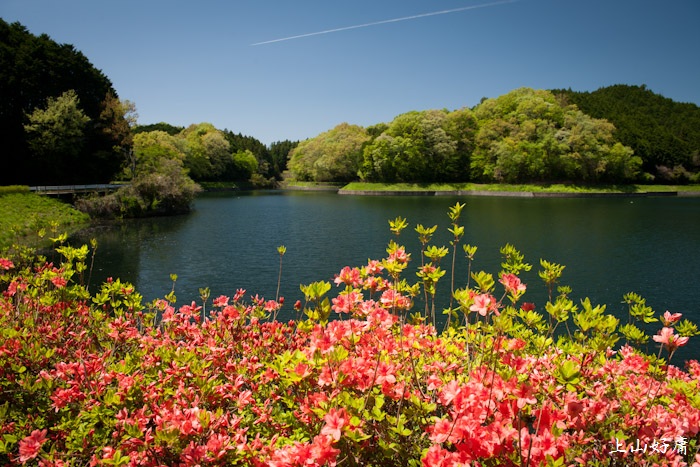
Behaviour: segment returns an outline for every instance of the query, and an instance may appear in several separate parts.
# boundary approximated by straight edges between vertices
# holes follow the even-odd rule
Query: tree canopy
[[[614,126],[605,120],[595,119],[586,115],[574,106],[561,105],[551,92],[521,88],[494,99],[486,99],[476,107],[475,112],[480,127],[476,137],[475,149],[470,163],[471,175],[477,180],[507,182],[583,181],[588,183],[607,182],[618,182],[634,180],[639,171],[641,160],[633,155],[633,151],[619,143],[614,137]]]
[[[0,172],[0,183],[50,184],[83,182],[90,183],[109,181],[120,169],[126,159],[124,133],[116,129],[123,124],[124,114],[106,110],[115,107],[114,100],[118,100],[117,94],[108,78],[91,64],[85,56],[71,45],[55,43],[48,35],[35,36],[19,23],[10,24],[0,19],[0,123],[5,132],[4,149],[0,157],[3,164],[14,169]],[[47,145],[49,140],[62,134],[68,138],[50,151]],[[75,111],[68,111],[68,106],[75,106]],[[68,141],[77,142],[76,146],[71,145]],[[60,119],[70,115],[68,120]],[[86,118],[78,118],[79,113]]]
[[[575,92],[570,89],[552,91],[568,103],[574,104],[582,111],[596,118],[604,118],[616,126],[615,136],[624,145],[630,147],[643,162],[643,170],[653,175],[662,182],[700,181],[700,107],[691,103],[680,103],[654,93],[645,86],[614,85],[591,92]]]
[[[298,180],[335,181],[363,180],[385,182],[455,182],[477,181],[490,182],[576,182],[595,183],[633,181],[637,179],[642,163],[631,148],[620,143],[616,138],[614,125],[605,120],[590,117],[572,105],[568,105],[549,91],[520,88],[494,99],[485,99],[473,109],[412,111],[397,116],[391,122],[374,125],[366,129],[345,123],[316,137],[302,142],[291,152],[288,167]]]
[[[412,182],[457,181],[464,177],[464,169],[467,165],[477,124],[472,112],[467,108],[452,112],[444,110],[413,111],[398,116],[388,125],[379,134],[363,151],[362,177],[368,180],[378,180],[394,182]]]
[[[213,124],[205,122],[180,128],[164,123],[137,127],[133,139],[132,165],[124,169],[123,175],[126,179],[159,170],[171,162],[184,168],[190,177],[196,182],[245,182],[258,187],[271,186],[280,175],[279,159],[285,160],[289,151],[296,143],[287,141],[276,143],[276,163],[272,156],[272,152],[256,138],[217,129]]]
[[[290,152],[288,167],[299,180],[328,181],[350,181],[356,179],[361,160],[363,144],[370,139],[366,131],[360,126],[341,123],[334,128],[314,138],[303,141]]]

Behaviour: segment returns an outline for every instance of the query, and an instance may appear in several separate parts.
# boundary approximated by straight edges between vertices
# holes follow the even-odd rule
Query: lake
[[[283,260],[281,294],[287,300],[280,319],[291,319],[293,302],[303,298],[298,285],[320,280],[330,280],[345,266],[359,266],[383,257],[391,234],[387,220],[401,216],[408,219],[409,225],[398,240],[413,254],[413,266],[404,277],[416,282],[415,267],[421,260],[415,225],[439,226],[432,244],[449,246],[447,209],[458,201],[466,204],[461,222],[467,228],[463,242],[479,246],[473,268],[497,274],[500,269],[500,247],[511,242],[534,267],[521,277],[529,287],[524,299],[543,309],[547,290],[538,276],[540,258],[566,265],[561,284],[572,286],[575,303],[587,296],[596,304],[605,304],[616,316],[626,319],[626,305],[620,303],[625,292],[639,292],[657,312],[678,312],[700,324],[700,198],[528,198],[429,196],[342,196],[332,193],[287,191],[241,193],[207,193],[196,199],[193,213],[184,216],[138,220],[95,227],[75,236],[75,243],[95,237],[99,244],[92,281],[100,282],[110,275],[134,283],[147,302],[171,291],[170,273],[178,274],[175,290],[180,305],[199,298],[199,288],[210,287],[212,299],[222,294],[232,296],[239,287],[268,298],[275,298],[279,264],[278,245],[288,248]],[[679,359],[700,357],[700,337],[695,338],[677,354]],[[456,287],[466,282],[466,259],[459,248]],[[438,293],[449,294],[449,271],[438,285]],[[442,269],[450,269],[450,257],[443,259]]]

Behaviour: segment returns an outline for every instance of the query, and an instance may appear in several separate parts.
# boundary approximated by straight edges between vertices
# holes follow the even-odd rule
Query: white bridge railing
[[[88,184],[84,185],[49,185],[31,186],[30,191],[40,194],[69,194],[78,193],[101,192],[111,191],[116,190],[124,186],[123,184]]]

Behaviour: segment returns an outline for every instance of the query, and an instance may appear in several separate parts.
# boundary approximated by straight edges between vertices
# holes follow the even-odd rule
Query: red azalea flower
[[[67,285],[67,281],[64,277],[60,276],[56,276],[51,279],[51,281],[55,287],[60,289],[61,288],[65,287]]]
[[[19,446],[20,462],[24,464],[28,461],[37,457],[42,446],[46,440],[47,430],[34,430],[31,434],[20,441]]]
[[[222,295],[213,300],[213,306],[218,307],[224,307],[228,305],[229,297]]]
[[[237,289],[232,301],[237,302],[245,295],[246,291],[245,289]]]

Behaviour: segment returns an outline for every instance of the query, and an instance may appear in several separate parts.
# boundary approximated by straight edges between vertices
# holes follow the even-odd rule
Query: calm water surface
[[[619,317],[626,317],[626,307],[620,303],[625,292],[639,292],[656,311],[681,312],[700,324],[700,198],[528,198],[425,196],[392,196],[370,197],[301,192],[253,192],[230,194],[207,194],[197,199],[192,213],[185,216],[135,221],[92,229],[75,240],[97,239],[99,243],[94,276],[100,282],[110,275],[134,283],[147,301],[163,296],[171,290],[170,273],[178,274],[176,289],[179,305],[199,298],[199,287],[210,287],[212,296],[231,295],[239,288],[270,298],[275,297],[279,262],[276,246],[287,246],[283,262],[281,295],[285,297],[288,314],[281,318],[292,318],[291,305],[302,296],[298,285],[332,278],[344,266],[358,266],[384,256],[387,242],[392,238],[387,221],[398,216],[407,218],[410,225],[398,239],[413,252],[414,264],[421,260],[414,225],[439,226],[433,244],[449,246],[447,209],[458,201],[466,203],[462,221],[466,227],[465,242],[478,246],[474,268],[496,274],[500,269],[500,247],[508,243],[514,244],[534,267],[522,276],[529,288],[524,300],[544,306],[546,289],[537,275],[540,258],[566,265],[561,284],[571,285],[575,302],[588,295],[594,303],[604,304]],[[679,358],[700,357],[700,336],[683,351]],[[466,261],[458,261],[457,286],[466,281]],[[449,272],[438,286],[438,293],[449,290]],[[417,280],[414,267],[406,276],[410,281]],[[444,259],[443,268],[449,269],[449,258]]]

